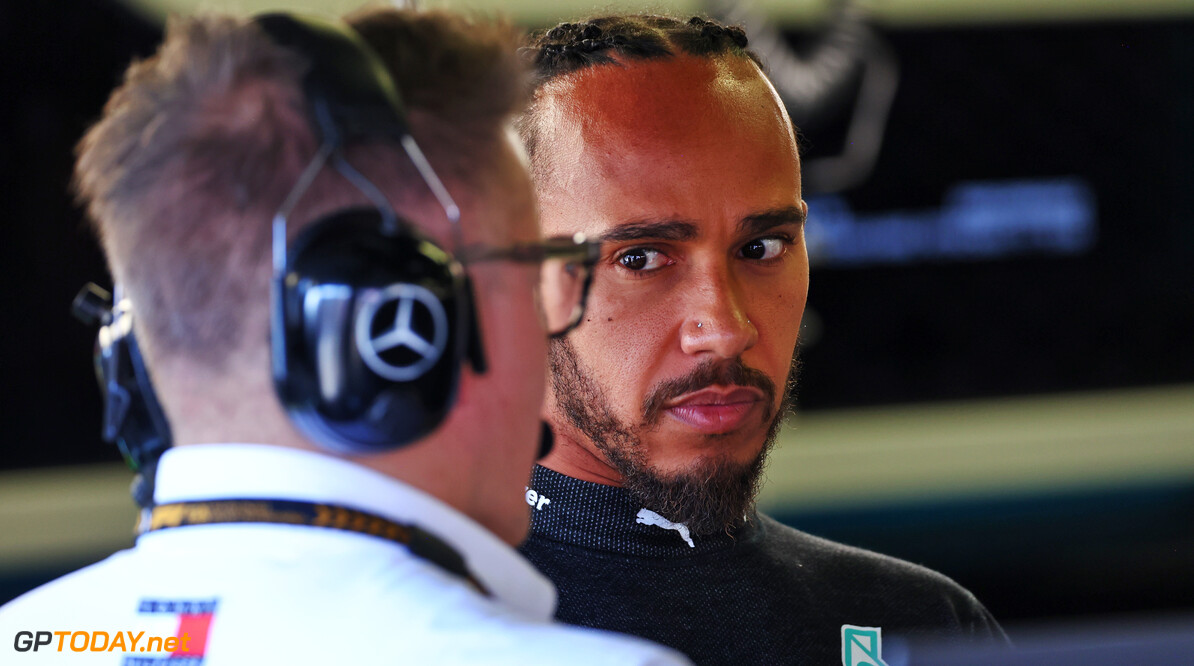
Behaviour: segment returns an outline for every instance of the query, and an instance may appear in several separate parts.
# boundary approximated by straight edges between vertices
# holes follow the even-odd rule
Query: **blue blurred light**
[[[856,214],[842,196],[830,195],[809,197],[809,217],[806,234],[811,261],[818,266],[853,267],[938,261],[992,260],[1030,254],[1075,255],[1092,248],[1097,238],[1097,213],[1095,197],[1089,185],[1077,177],[1041,180],[989,181],[960,183],[947,191],[942,208]]]

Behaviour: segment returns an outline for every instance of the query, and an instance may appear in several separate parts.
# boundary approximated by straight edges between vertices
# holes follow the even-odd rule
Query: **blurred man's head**
[[[784,414],[808,283],[799,161],[793,128],[784,107],[746,45],[744,33],[696,19],[687,23],[661,17],[618,17],[558,26],[535,39],[529,52],[537,68],[536,93],[519,127],[529,152],[545,234],[582,233],[608,241],[591,290],[585,326],[550,347],[552,386],[548,409],[561,443],[545,465],[580,478],[625,485],[649,508],[700,533],[732,528],[752,503],[767,450]]]
[[[308,57],[273,43],[253,21],[223,17],[174,21],[158,55],[134,65],[81,145],[76,174],[79,191],[95,223],[114,277],[134,305],[136,331],[178,445],[208,442],[257,442],[314,448],[291,426],[272,389],[269,355],[271,220],[319,147],[301,85]],[[357,16],[350,22],[385,60],[404,97],[412,133],[460,207],[465,242],[501,245],[540,238],[523,156],[507,125],[526,99],[525,73],[514,51],[518,35],[507,27],[473,22],[452,14],[381,10]],[[478,316],[491,367],[485,375],[464,371],[454,411],[433,435],[397,453],[363,459],[365,463],[440,495],[512,542],[520,538],[526,522],[518,494],[536,451],[545,341],[533,296],[538,274],[534,267],[496,261],[473,269]],[[449,250],[453,247],[447,216],[400,146],[379,140],[347,147],[346,160],[382,190],[398,213]],[[330,210],[371,203],[359,188],[328,167],[320,172],[290,217],[290,238]],[[508,504],[492,499],[513,495]]]

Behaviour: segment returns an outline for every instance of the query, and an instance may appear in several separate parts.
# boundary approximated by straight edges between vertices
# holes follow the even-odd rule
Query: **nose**
[[[709,355],[717,359],[736,358],[758,342],[758,330],[751,321],[746,310],[741,288],[728,273],[718,271],[690,284],[686,315],[680,329],[681,347],[684,353],[690,355]]]

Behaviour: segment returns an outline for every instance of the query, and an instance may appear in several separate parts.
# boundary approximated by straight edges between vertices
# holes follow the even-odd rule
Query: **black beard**
[[[552,388],[557,407],[574,427],[591,440],[604,455],[608,463],[622,475],[624,486],[641,505],[672,521],[686,524],[692,534],[702,535],[731,530],[743,524],[755,502],[767,456],[790,407],[799,366],[798,356],[794,355],[788,383],[778,411],[771,413],[776,387],[763,372],[746,367],[740,359],[700,365],[684,377],[663,382],[650,391],[642,406],[643,421],[636,429],[614,416],[603,390],[582,366],[568,339],[551,340],[549,355]],[[646,461],[639,433],[653,426],[662,415],[662,406],[669,399],[713,384],[751,386],[763,391],[767,408],[764,419],[771,418],[763,446],[754,459],[745,463],[736,463],[724,457],[700,457],[685,468],[666,477],[660,476]]]

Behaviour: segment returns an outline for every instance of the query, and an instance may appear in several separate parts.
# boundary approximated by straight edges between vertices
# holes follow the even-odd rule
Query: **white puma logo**
[[[654,512],[644,508],[639,511],[636,517],[636,523],[641,524],[657,526],[666,529],[677,531],[690,548],[696,547],[690,536],[689,528],[685,524],[673,522]]]

